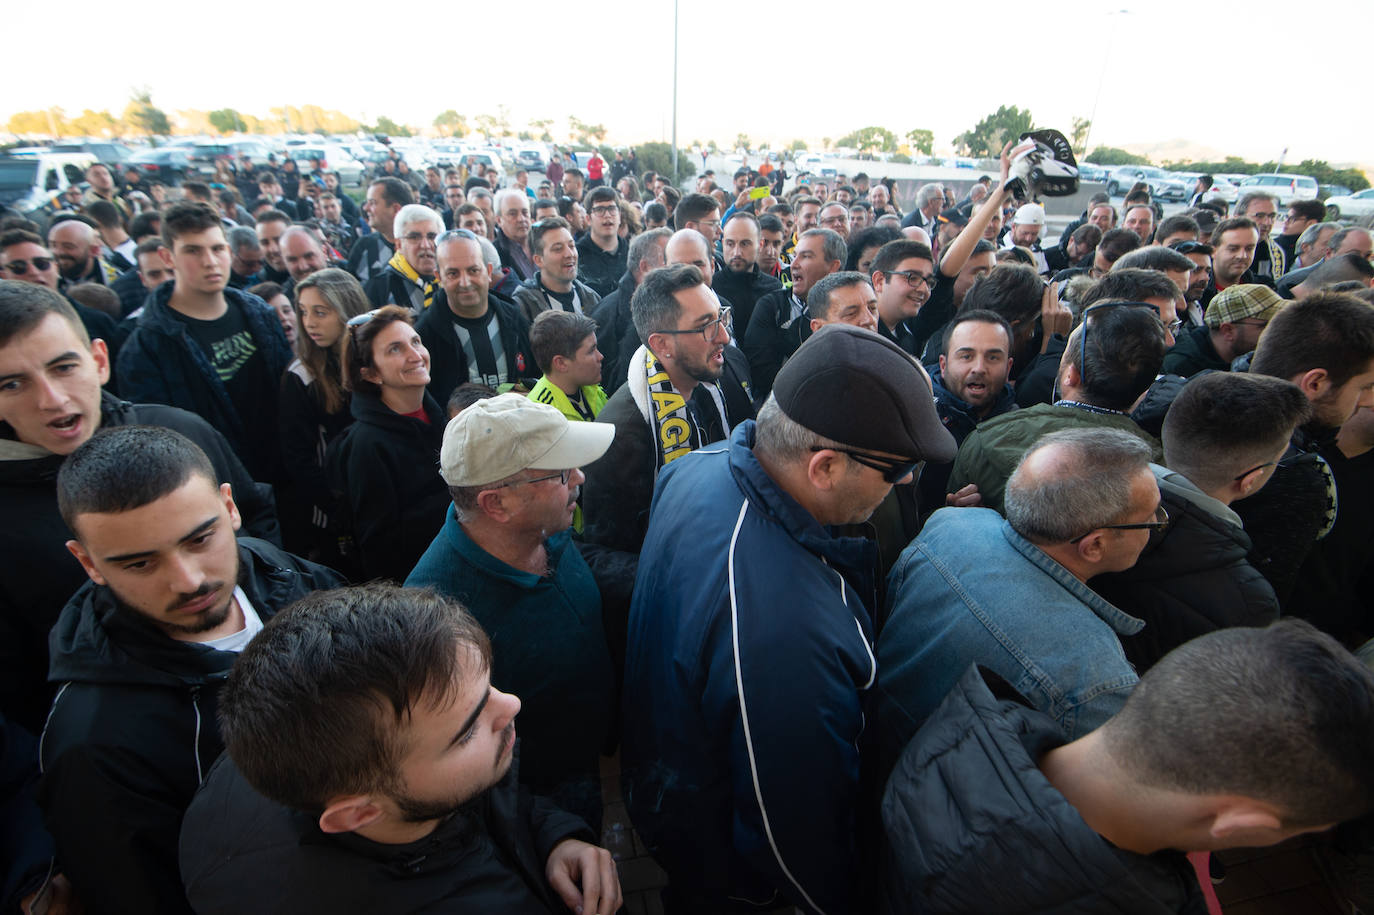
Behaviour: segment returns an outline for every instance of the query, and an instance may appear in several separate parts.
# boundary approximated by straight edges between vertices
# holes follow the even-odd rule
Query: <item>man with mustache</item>
[[[66,875],[83,899],[113,901],[134,911],[190,912],[177,872],[177,844],[182,814],[222,748],[216,713],[219,688],[241,650],[277,611],[316,588],[340,585],[339,575],[252,537],[235,538],[241,519],[230,484],[221,484],[206,454],[182,434],[163,428],[124,425],[94,436],[70,455],[57,475],[58,505],[74,536],[66,545],[90,577],[65,606],[53,631],[49,679],[61,684],[40,743],[43,775],[39,796]]]

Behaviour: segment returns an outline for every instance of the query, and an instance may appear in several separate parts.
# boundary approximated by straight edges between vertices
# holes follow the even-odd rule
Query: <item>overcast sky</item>
[[[1374,22],[1374,2],[1358,0],[1325,17],[1288,2],[1196,0],[1030,0],[973,4],[924,0],[801,0],[747,4],[732,0],[681,0],[678,138],[683,147],[695,139],[731,143],[739,132],[779,145],[798,137],[814,143],[875,123],[902,134],[916,126],[934,131],[937,151],[948,151],[952,138],[1003,103],[1031,109],[1037,125],[1069,131],[1072,117],[1090,115],[1101,85],[1090,143],[1122,146],[1179,141],[1191,149],[1270,160],[1289,147],[1288,160],[1374,161],[1363,93],[1370,82],[1363,48]],[[131,87],[147,86],[162,109],[231,107],[264,117],[273,106],[315,104],[370,121],[380,115],[423,126],[448,107],[472,116],[507,105],[517,129],[529,119],[551,117],[561,135],[567,114],[608,126],[613,144],[668,138],[671,126],[673,9],[670,0],[532,0],[519,4],[269,3],[262,0],[179,4],[150,0],[121,8],[79,0],[54,21],[54,8],[37,2],[7,8],[7,46],[9,71],[34,77],[10,80],[0,100],[0,124],[16,111],[58,105],[71,115],[87,108],[123,111]],[[1296,76],[1304,42],[1318,51],[1311,75]],[[515,10],[515,22],[495,17]]]

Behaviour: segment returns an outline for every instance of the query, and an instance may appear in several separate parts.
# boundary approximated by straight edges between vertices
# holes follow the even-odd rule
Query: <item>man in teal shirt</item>
[[[493,646],[492,686],[523,697],[521,782],[599,827],[601,810],[599,757],[609,737],[616,698],[615,675],[602,623],[601,595],[589,568],[571,539],[570,527],[582,474],[578,467],[602,456],[615,433],[608,424],[569,422],[556,408],[510,393],[479,401],[465,409],[446,427],[440,457],[441,472],[453,499],[444,525],[405,582],[408,587],[431,587],[462,602],[488,633]]]

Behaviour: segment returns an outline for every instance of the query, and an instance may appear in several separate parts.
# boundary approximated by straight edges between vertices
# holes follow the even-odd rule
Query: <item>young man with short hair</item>
[[[54,690],[47,688],[48,635],[61,609],[85,578],[62,545],[72,536],[58,510],[54,479],[66,458],[100,429],[133,424],[175,429],[195,442],[210,458],[218,482],[232,484],[247,530],[255,536],[279,543],[280,534],[269,488],[254,483],[223,437],[194,413],[158,404],[129,404],[101,388],[109,378],[110,360],[105,341],[90,338],[70,303],[54,291],[37,285],[0,280],[0,550],[7,559],[0,572],[0,713],[36,733],[41,729]]]
[[[1263,629],[1236,627],[1207,634],[1177,649],[1148,671],[1117,713],[1094,731],[1067,744],[1059,726],[1000,678],[971,666],[908,745],[887,784],[883,802],[885,897],[896,911],[989,912],[1007,911],[1202,912],[1208,908],[1186,852],[1265,846],[1365,815],[1374,805],[1369,734],[1374,727],[1374,675],[1340,645],[1302,621],[1286,620]]]
[[[120,910],[190,912],[177,870],[177,844],[183,813],[222,748],[216,714],[218,691],[238,655],[274,613],[313,590],[342,584],[337,574],[254,538],[235,538],[241,522],[231,486],[220,483],[205,453],[187,438],[167,429],[132,425],[103,432],[72,452],[57,475],[58,505],[74,537],[66,545],[91,579],[69,600],[53,630],[49,679],[61,685],[39,743],[43,773],[39,796],[65,872],[82,898],[115,902]]]
[[[515,290],[514,298],[527,320],[532,321],[540,312],[552,309],[585,315],[599,303],[600,297],[593,289],[578,279],[579,249],[575,243],[571,225],[562,217],[545,220],[529,230],[528,241],[536,271]]]
[[[169,404],[197,413],[226,437],[255,479],[273,484],[282,477],[276,404],[281,377],[292,356],[277,313],[259,298],[228,287],[231,254],[218,215],[206,204],[177,204],[163,214],[163,237],[168,247],[161,255],[175,278],[154,292],[119,354],[116,371],[122,395],[136,402]]]
[[[492,647],[481,627],[458,602],[429,591],[376,584],[309,595],[274,620],[244,653],[224,688],[220,705],[227,755],[213,770],[186,816],[180,846],[181,875],[197,911],[415,912],[423,910],[503,913],[616,912],[622,899],[613,861],[584,822],[520,788],[515,722],[522,701],[495,686]]]
[[[543,374],[528,396],[531,400],[553,406],[571,421],[594,421],[608,398],[600,384],[603,358],[597,347],[597,323],[589,317],[561,311],[546,311],[537,315],[530,329],[530,342],[535,360]]]
[[[586,195],[585,206],[588,216],[588,232],[576,243],[579,255],[578,279],[603,297],[614,291],[627,266],[629,240],[620,237],[621,217],[618,193],[612,187],[594,186]]]

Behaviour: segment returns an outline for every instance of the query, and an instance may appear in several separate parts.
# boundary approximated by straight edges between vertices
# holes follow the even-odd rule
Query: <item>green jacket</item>
[[[986,419],[965,439],[955,459],[947,488],[947,492],[954,492],[971,482],[977,484],[984,506],[1003,512],[1005,485],[1023,455],[1040,438],[1049,432],[1074,428],[1097,428],[1116,429],[1136,435],[1149,444],[1153,462],[1162,463],[1162,447],[1160,442],[1124,414],[1096,412],[1073,407],[1037,404],[1030,407]]]
[[[541,377],[527,396],[534,401],[552,405],[571,421],[583,421],[584,417],[574,408],[566,394],[558,387],[550,382],[546,375]],[[599,414],[608,399],[600,384],[580,387],[583,398],[595,418]]]

